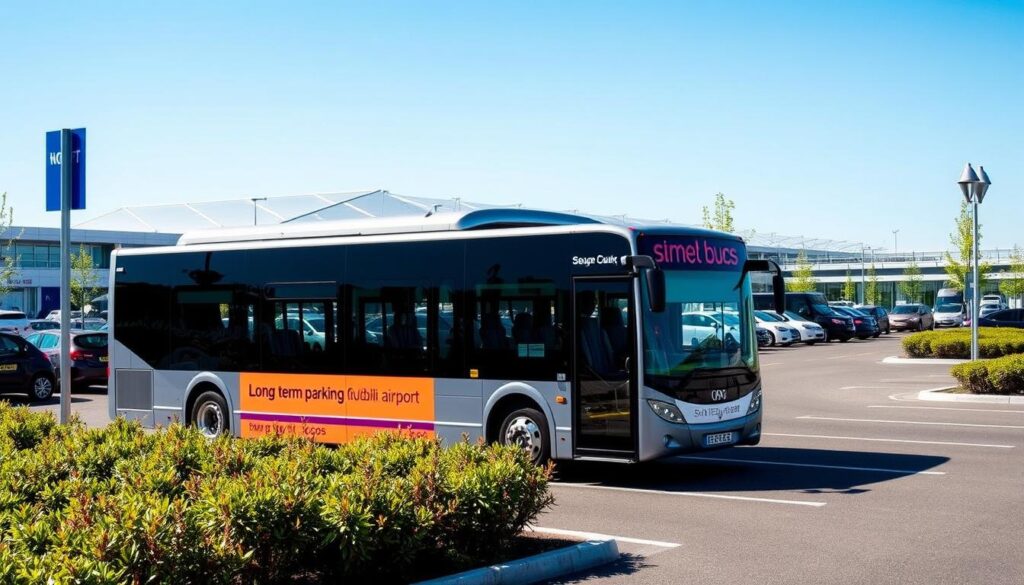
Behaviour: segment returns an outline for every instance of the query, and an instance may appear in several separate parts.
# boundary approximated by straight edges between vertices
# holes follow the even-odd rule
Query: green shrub
[[[104,429],[87,429],[77,422],[64,427],[55,424],[51,415],[0,405],[0,585],[31,583],[255,583],[364,581],[404,581],[424,566],[459,569],[488,562],[553,501],[548,491],[549,469],[534,467],[520,449],[462,443],[444,448],[435,440],[388,434],[358,440],[335,449],[301,440],[277,437],[248,440],[221,438],[210,441],[193,429],[177,426],[147,434],[136,424],[118,420]]]
[[[952,368],[951,373],[959,382],[961,387],[975,393],[1014,394],[1024,394],[1024,354],[1015,354],[992,359],[974,361],[956,365]]]
[[[902,342],[905,353],[910,357],[959,358],[964,359],[970,358],[971,335],[969,327],[945,330],[914,333],[903,338]],[[1024,330],[1018,329],[981,327],[979,331],[979,355],[984,358],[992,358],[1024,352]]]

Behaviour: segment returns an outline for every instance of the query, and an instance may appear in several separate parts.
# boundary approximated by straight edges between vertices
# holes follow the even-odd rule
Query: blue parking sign
[[[61,167],[62,163],[61,130],[46,132],[46,211],[61,211]],[[86,198],[85,183],[86,153],[86,128],[80,128],[71,130],[72,142],[71,148],[72,170],[71,210],[85,209]]]

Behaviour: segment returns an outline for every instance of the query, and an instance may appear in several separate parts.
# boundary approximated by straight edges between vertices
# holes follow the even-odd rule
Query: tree
[[[852,301],[856,296],[856,286],[852,278],[851,271],[847,269],[846,274],[846,278],[842,290],[843,300],[848,300]]]
[[[84,245],[80,245],[78,253],[71,252],[71,262],[70,301],[73,309],[82,310],[84,319],[85,313],[84,306],[99,293],[97,285],[99,280],[95,272],[91,253],[87,251]]]
[[[1024,295],[1024,252],[1016,245],[1010,255],[1010,266],[1009,271],[1004,272],[1005,278],[1000,281],[999,286],[1000,292],[1006,296],[1007,300],[1012,299],[1016,299],[1021,300]]]
[[[0,263],[0,296],[4,296],[11,291],[13,278],[16,273],[17,259],[15,252],[15,241],[20,238],[22,232],[14,233],[13,226],[14,208],[7,205],[7,193],[5,192],[0,195],[0,238],[7,238],[3,243],[3,257]]]
[[[793,272],[793,277],[786,282],[787,289],[791,292],[812,292],[816,290],[816,280],[814,277],[812,266],[805,253],[802,249],[798,254],[796,261],[796,268]]]
[[[973,238],[972,231],[973,221],[970,207],[965,200],[961,205],[960,213],[956,220],[955,231],[950,234],[950,241],[957,255],[955,258],[948,250],[945,254],[945,266],[948,286],[962,292],[967,290],[967,286],[972,278],[971,270],[973,254]],[[979,288],[983,288],[986,280],[985,275],[990,272],[992,267],[990,263],[982,262],[979,268]],[[979,225],[978,241],[980,247],[981,235],[981,226]]]
[[[735,231],[732,213],[735,207],[734,201],[726,198],[722,192],[716,193],[712,211],[706,206],[702,207],[703,226],[707,228],[732,233]]]
[[[904,270],[904,281],[899,283],[899,288],[901,292],[907,300],[913,303],[920,302],[923,285],[922,286],[923,279],[921,275],[921,270],[914,260],[911,261]]]
[[[873,262],[868,269],[867,276],[868,276],[865,289],[865,303],[871,305],[879,305],[881,295],[878,285],[879,282],[877,272]]]

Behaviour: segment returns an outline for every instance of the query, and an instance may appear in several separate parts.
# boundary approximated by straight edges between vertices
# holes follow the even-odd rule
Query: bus
[[[760,442],[762,399],[749,271],[772,271],[781,294],[781,271],[771,262],[747,259],[744,241],[735,235],[678,226],[625,226],[580,215],[517,209],[486,209],[424,217],[295,223],[184,234],[175,246],[115,250],[112,255],[109,313],[109,413],[153,427],[179,422],[195,425],[210,437],[226,432],[243,438],[286,433],[332,444],[387,429],[436,437],[443,441],[482,440],[519,445],[538,463],[552,458],[636,462],[684,452]]]

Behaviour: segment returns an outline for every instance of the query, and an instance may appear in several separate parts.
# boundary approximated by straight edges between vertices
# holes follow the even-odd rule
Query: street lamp
[[[894,229],[896,230],[892,230],[892,232],[894,236],[894,255],[898,255],[898,234],[900,230],[898,229]]]
[[[967,202],[972,204],[973,229],[972,234],[972,246],[973,266],[969,313],[971,320],[971,360],[977,360],[979,356],[978,325],[979,295],[978,296],[979,279],[978,207],[982,202],[991,183],[987,174],[984,170],[983,166],[979,166],[980,175],[974,171],[970,163],[967,163],[958,182],[961,190]]]

